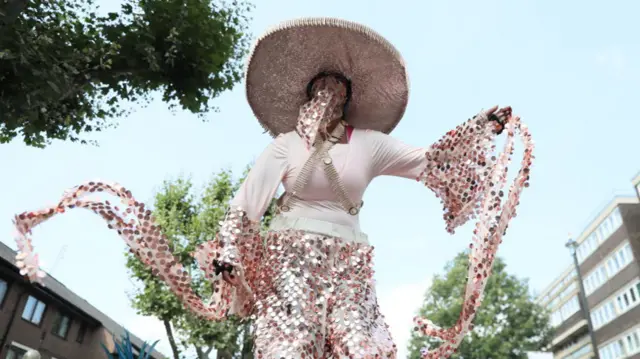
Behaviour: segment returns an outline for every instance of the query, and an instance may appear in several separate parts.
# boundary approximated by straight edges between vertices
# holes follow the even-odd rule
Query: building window
[[[85,322],[82,322],[80,325],[77,335],[76,340],[78,343],[82,343],[84,339],[86,333],[87,327]]]
[[[612,212],[578,247],[576,252],[579,262],[581,263],[591,254],[622,224],[622,217],[619,208],[615,208]]]
[[[594,329],[597,329],[612,321],[612,320],[628,311],[639,304],[640,304],[640,282],[637,282],[627,288],[612,299],[608,300],[602,305],[591,311],[591,316],[594,327]]]
[[[560,295],[561,298],[563,298],[567,297],[571,294],[577,290],[577,282],[575,281],[573,282],[572,282],[564,289]]]
[[[631,286],[623,292],[619,294],[616,298],[616,302],[618,309],[618,313],[619,315],[623,313],[636,306],[640,301],[639,293],[637,291],[637,286]]]
[[[633,253],[630,244],[627,242],[620,248],[614,251],[607,259],[584,278],[583,283],[585,287],[585,291],[588,296],[628,265],[633,262]]]
[[[590,344],[586,344],[573,351],[569,354],[561,358],[564,359],[575,359],[580,358],[592,352]]]
[[[629,356],[633,355],[637,353],[640,353],[640,329],[638,329],[633,332],[626,335],[625,336],[624,338],[626,353]]]
[[[618,359],[630,357],[640,352],[640,328],[637,328],[632,331],[624,334],[613,341],[599,349],[600,355],[602,359]]]
[[[8,283],[5,281],[1,279],[0,280],[0,304],[1,306],[3,302],[4,304],[4,300],[8,289]]]
[[[595,329],[599,328],[612,321],[616,316],[615,306],[611,300],[606,303],[595,310],[591,312],[592,321]]]
[[[27,351],[23,349],[13,345],[11,345],[8,350],[5,359],[21,359]]]
[[[585,291],[587,295],[589,295],[606,282],[607,278],[608,279],[605,266],[602,265],[598,267],[584,278],[583,283],[585,287]]]
[[[59,313],[55,321],[53,326],[52,333],[64,339],[66,339],[69,329],[71,322],[69,316]]]
[[[29,296],[24,308],[22,315],[22,318],[36,325],[40,325],[46,308],[46,304],[32,296]]]
[[[617,340],[605,346],[599,350],[600,356],[603,359],[618,359],[623,358],[627,355],[624,354],[624,346],[622,340]]]
[[[611,256],[607,261],[607,268],[610,273],[617,273],[621,267],[621,264],[616,256]]]
[[[574,295],[570,300],[565,303],[556,311],[552,313],[551,318],[551,324],[556,327],[560,325],[560,324],[568,319],[574,314],[579,311],[580,307],[578,297]]]
[[[566,303],[561,307],[561,311],[563,320],[566,320],[572,315],[578,311],[580,307],[578,299],[575,295]]]

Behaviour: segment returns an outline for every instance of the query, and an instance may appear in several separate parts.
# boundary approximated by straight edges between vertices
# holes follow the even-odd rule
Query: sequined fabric
[[[494,125],[488,122],[486,114],[482,113],[445,135],[442,139],[432,146],[427,156],[429,165],[418,179],[435,192],[442,200],[447,231],[453,233],[456,228],[473,218],[477,218],[469,259],[470,263],[462,310],[456,324],[450,328],[440,328],[426,318],[415,318],[415,330],[425,335],[436,337],[444,341],[440,346],[431,350],[422,349],[422,358],[431,359],[448,358],[453,354],[463,338],[473,327],[472,323],[477,309],[481,304],[484,291],[499,245],[511,219],[516,216],[516,208],[519,202],[522,189],[528,186],[529,175],[532,162],[534,145],[528,128],[514,116],[506,125],[507,139],[503,150],[497,157],[492,155],[494,148]],[[520,168],[505,200],[503,191],[507,180],[507,170],[514,148],[516,132],[524,143],[524,154]]]
[[[160,279],[165,282],[192,312],[201,317],[210,320],[221,320],[231,311],[246,313],[246,308],[251,306],[252,298],[249,287],[245,278],[254,278],[256,268],[254,255],[260,252],[248,248],[260,242],[254,238],[259,236],[256,225],[247,220],[241,209],[232,209],[223,224],[219,240],[206,243],[195,254],[201,266],[216,285],[212,299],[207,303],[191,289],[191,280],[188,273],[171,253],[166,237],[155,223],[150,210],[146,209],[144,204],[135,200],[130,191],[119,185],[92,181],[76,187],[66,193],[57,205],[37,211],[21,213],[14,218],[18,251],[16,259],[20,272],[30,280],[41,284],[45,273],[40,270],[38,258],[34,251],[30,236],[34,227],[57,214],[64,213],[67,209],[84,208],[92,211],[104,219],[108,224],[108,228],[116,230],[137,257]],[[244,276],[241,287],[233,289],[220,284],[220,278],[212,275],[213,271],[212,257],[225,258],[238,266],[239,270]],[[104,193],[116,196],[120,200],[122,208],[107,201],[97,201],[85,199],[86,195]],[[243,260],[238,260],[241,255]]]
[[[251,313],[254,303],[253,291],[250,284],[256,282],[262,257],[262,240],[259,233],[259,223],[250,221],[241,208],[231,208],[227,214],[225,220],[220,223],[220,229],[216,239],[201,244],[194,253],[194,257],[197,261],[201,269],[210,280],[212,284],[213,294],[210,302],[215,312],[223,315],[235,314],[241,317],[245,317]],[[214,260],[233,265],[233,274],[237,276],[240,285],[234,287],[222,280],[221,274],[216,274],[214,266]]]
[[[309,149],[315,142],[319,132],[328,133],[326,127],[331,121],[342,116],[341,106],[343,105],[346,97],[346,87],[333,77],[325,77],[317,80],[313,90],[313,98],[300,107],[296,127],[296,131],[300,137],[304,139]]]
[[[372,266],[373,248],[364,244],[348,243],[338,238],[291,230],[268,233],[264,265],[257,280],[255,323],[255,344],[256,358],[270,359],[277,358],[351,358],[356,359],[395,358],[396,349],[378,306],[372,277],[373,271]]]
[[[86,208],[101,216],[118,232],[136,255],[183,300],[185,306],[204,319],[219,320],[232,312],[241,316],[251,315],[255,322],[255,352],[257,358],[359,358],[363,359],[395,358],[396,349],[377,304],[372,269],[373,248],[363,243],[349,243],[338,238],[291,230],[269,232],[263,240],[259,237],[256,224],[248,220],[240,208],[231,209],[222,224],[218,239],[202,244],[194,254],[203,271],[213,284],[214,293],[208,305],[192,291],[187,273],[171,254],[165,236],[161,234],[149,211],[132,197],[129,191],[118,185],[99,182],[90,182],[67,193],[57,206],[15,216],[21,273],[33,281],[41,281],[44,275],[41,271],[30,238],[32,227],[70,208]],[[214,273],[213,259],[233,263],[241,284],[233,288]],[[124,205],[122,210],[110,203],[85,200],[83,196],[96,192],[106,192],[118,196]]]

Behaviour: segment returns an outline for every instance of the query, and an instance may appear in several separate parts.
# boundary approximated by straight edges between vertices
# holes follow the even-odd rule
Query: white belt
[[[368,236],[364,233],[356,230],[348,226],[333,223],[309,218],[296,218],[290,217],[278,216],[272,220],[269,230],[276,231],[291,229],[305,231],[343,239],[344,241],[364,244],[368,244]]]

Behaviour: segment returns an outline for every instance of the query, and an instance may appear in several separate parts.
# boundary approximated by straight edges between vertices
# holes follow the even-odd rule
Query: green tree
[[[247,171],[240,180],[234,181],[231,171],[220,171],[206,186],[201,195],[196,195],[191,182],[185,179],[165,182],[155,198],[154,215],[167,236],[175,256],[191,274],[194,290],[204,298],[211,296],[211,289],[191,255],[198,245],[215,237],[219,226],[219,222],[223,220],[230,200],[246,176]],[[250,354],[252,343],[247,320],[234,318],[221,322],[204,321],[192,315],[164,283],[160,281],[131,253],[127,253],[127,263],[131,276],[139,281],[141,285],[132,297],[132,304],[139,314],[156,317],[163,322],[172,350],[174,359],[179,359],[182,349],[194,348],[199,358],[204,359],[215,349],[219,359],[230,359],[242,353],[249,353],[244,358],[253,358]],[[267,226],[273,215],[275,200],[263,218],[263,227]]]
[[[151,94],[160,91],[163,99],[172,108],[178,106],[193,113],[204,114],[211,109],[210,102],[221,93],[232,88],[242,77],[242,60],[248,48],[247,23],[251,5],[243,0],[124,0],[120,11],[99,15],[94,0],[10,0],[0,7],[0,143],[6,143],[19,136],[30,146],[44,147],[54,139],[86,142],[81,135],[116,125],[115,118],[123,115],[136,103],[149,101]]]
[[[492,273],[487,284],[483,301],[474,321],[474,329],[464,339],[452,358],[465,359],[527,359],[527,352],[543,350],[549,343],[552,337],[552,329],[549,321],[549,317],[544,308],[535,303],[526,280],[521,280],[506,272],[504,260],[497,258],[494,263]],[[468,253],[463,252],[456,256],[454,260],[446,266],[444,276],[436,275],[426,296],[423,306],[419,311],[419,315],[428,318],[438,325],[449,327],[456,323],[461,309],[469,262]],[[410,359],[420,359],[420,350],[426,346],[436,347],[439,343],[435,340],[413,333],[409,346]]]

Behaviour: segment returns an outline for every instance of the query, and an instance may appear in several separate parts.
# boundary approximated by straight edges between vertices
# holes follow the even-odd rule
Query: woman
[[[323,18],[298,20],[285,23],[259,39],[248,64],[246,81],[248,100],[257,118],[275,139],[261,155],[232,202],[217,238],[200,246],[194,256],[213,285],[213,296],[207,305],[190,288],[190,278],[170,252],[166,240],[146,209],[121,186],[90,182],[67,193],[58,206],[17,216],[19,264],[32,281],[42,277],[28,235],[32,227],[67,208],[86,207],[100,215],[122,236],[136,255],[170,286],[190,310],[207,320],[219,320],[231,314],[254,318],[256,358],[395,358],[397,351],[378,307],[372,275],[373,250],[358,223],[364,191],[373,178],[386,175],[417,179],[436,193],[444,205],[444,217],[449,233],[473,217],[478,217],[470,258],[469,278],[460,319],[453,328],[440,329],[422,317],[416,319],[416,331],[443,339],[441,347],[423,353],[423,358],[445,358],[451,355],[470,327],[499,244],[528,178],[533,146],[525,126],[506,108],[493,107],[446,134],[439,142],[427,148],[409,147],[388,135],[402,117],[408,100],[408,84],[403,60],[390,43],[364,26],[340,20]],[[521,169],[505,203],[503,199],[506,166],[518,130],[526,146]],[[259,234],[259,223],[281,183],[285,191],[278,201],[278,213],[266,235]],[[105,203],[79,199],[85,194],[101,190],[119,196],[126,206],[124,211]],[[493,138],[506,128],[508,135],[505,151],[497,158],[491,156]]]

